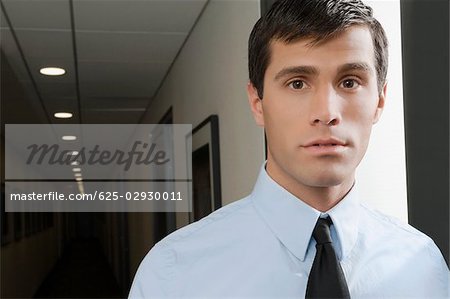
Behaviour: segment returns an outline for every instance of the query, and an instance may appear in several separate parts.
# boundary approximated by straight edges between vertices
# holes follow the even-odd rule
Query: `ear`
[[[250,81],[247,85],[247,92],[249,104],[253,115],[257,125],[263,127],[264,127],[264,123],[263,106],[262,99],[259,98],[257,90],[251,82]]]
[[[374,124],[378,122],[380,118],[384,108],[386,95],[387,87],[387,83],[385,83],[383,87],[382,91],[379,96],[377,108],[374,116],[373,123]]]

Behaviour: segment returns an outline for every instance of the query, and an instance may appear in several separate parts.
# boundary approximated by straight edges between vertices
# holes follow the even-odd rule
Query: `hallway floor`
[[[67,248],[53,270],[43,283],[35,295],[35,298],[124,298],[110,267],[103,253],[99,243],[94,239],[79,239],[72,242]]]

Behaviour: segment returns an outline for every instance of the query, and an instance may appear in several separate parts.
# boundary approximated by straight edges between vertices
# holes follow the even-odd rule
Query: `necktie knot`
[[[322,245],[328,243],[332,243],[331,235],[330,230],[330,226],[332,222],[329,216],[328,218],[319,218],[313,231],[313,237],[316,241],[318,245]]]

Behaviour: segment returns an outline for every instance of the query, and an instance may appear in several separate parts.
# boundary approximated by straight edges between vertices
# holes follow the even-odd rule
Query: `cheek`
[[[271,119],[276,120],[277,123],[298,123],[301,118],[306,110],[305,104],[307,103],[307,99],[299,99],[299,97],[286,92],[280,88],[276,87],[271,87],[273,88],[268,89],[264,99],[264,111],[265,117]]]
[[[283,151],[291,148],[295,148],[301,140],[299,139],[305,127],[304,120],[302,113],[303,109],[299,106],[299,102],[285,97],[273,97],[269,98],[267,94],[267,98],[265,98],[264,115],[265,128],[268,140],[268,143],[272,150],[279,151]]]
[[[357,111],[356,113],[348,117],[347,118],[347,124],[349,128],[348,132],[353,135],[351,137],[357,150],[365,152],[369,141],[373,124],[372,120],[374,115],[368,111]]]
[[[367,90],[357,94],[353,97],[349,97],[343,106],[341,111],[343,112],[346,118],[355,122],[362,123],[360,124],[364,126],[368,124],[372,124],[375,118],[376,112],[377,112],[378,98],[375,93],[370,91],[371,90]]]
[[[278,139],[289,139],[297,138],[307,126],[307,122],[305,120],[305,115],[306,107],[302,107],[301,102],[290,99],[285,97],[286,98],[279,98],[278,100],[268,99],[266,107],[264,109],[264,118],[267,132],[273,132],[272,137]]]
[[[342,116],[343,120],[343,125],[348,127],[348,133],[353,132],[354,136],[352,137],[359,139],[361,143],[365,143],[364,140],[369,138],[373,124],[373,122],[377,109],[375,101],[363,101],[359,99],[358,100],[350,102],[342,108],[343,114]]]

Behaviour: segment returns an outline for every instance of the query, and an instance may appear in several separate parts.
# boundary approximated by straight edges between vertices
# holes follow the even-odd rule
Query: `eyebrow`
[[[354,62],[352,63],[348,63],[343,65],[338,68],[338,73],[341,73],[346,72],[352,70],[368,72],[372,71],[370,65],[364,62]]]
[[[276,74],[275,78],[275,81],[277,81],[283,77],[290,75],[318,75],[319,73],[318,69],[312,66],[294,66],[292,67],[288,67],[284,68]]]
[[[313,66],[295,66],[291,67],[287,67],[278,72],[275,77],[275,82],[286,76],[295,75],[306,75],[315,76],[319,74],[319,70]],[[354,62],[350,63],[347,63],[338,67],[338,73],[341,73],[353,70],[367,72],[371,71],[370,65],[364,62]]]

